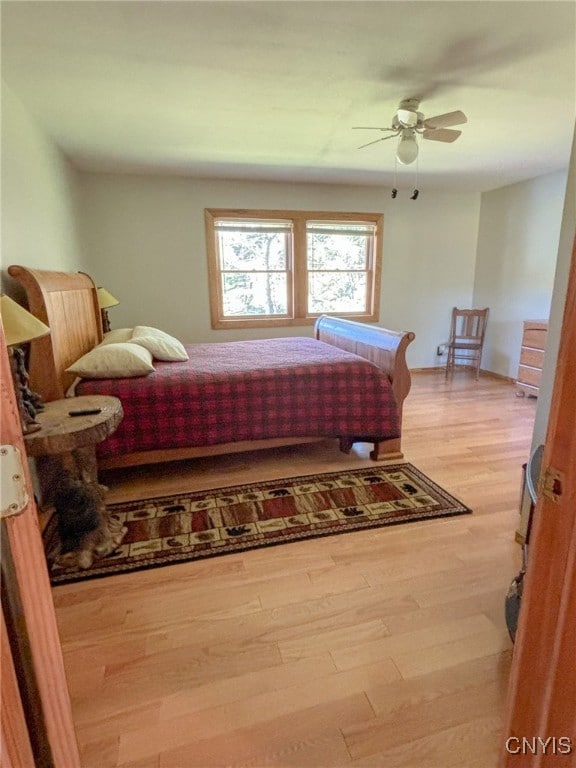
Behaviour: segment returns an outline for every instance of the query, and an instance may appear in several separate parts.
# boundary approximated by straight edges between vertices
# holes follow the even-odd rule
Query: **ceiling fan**
[[[449,127],[462,124],[467,122],[466,115],[461,111],[454,111],[429,118],[425,118],[423,113],[418,111],[420,100],[415,97],[401,101],[392,121],[392,127],[356,126],[352,129],[361,130],[377,130],[387,132],[391,134],[359,146],[360,149],[388,139],[400,136],[397,152],[397,158],[400,163],[407,165],[413,162],[418,155],[417,135],[421,135],[425,139],[450,143],[456,140],[461,134],[461,130],[454,130]]]

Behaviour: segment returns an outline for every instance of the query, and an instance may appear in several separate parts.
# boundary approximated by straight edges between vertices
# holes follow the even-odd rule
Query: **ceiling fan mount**
[[[417,134],[424,139],[450,143],[454,141],[461,135],[461,131],[452,129],[451,126],[460,125],[467,122],[466,115],[459,110],[427,118],[419,111],[420,100],[415,98],[401,100],[392,120],[391,127],[355,126],[354,129],[367,130],[378,130],[391,134],[359,146],[360,149],[390,138],[400,137],[397,153],[397,160],[404,164],[409,164],[415,160],[418,154]]]
[[[418,112],[419,103],[419,99],[407,99],[400,102],[397,112],[393,120],[393,125],[395,121],[401,127],[416,128],[419,122],[423,120],[423,114]]]

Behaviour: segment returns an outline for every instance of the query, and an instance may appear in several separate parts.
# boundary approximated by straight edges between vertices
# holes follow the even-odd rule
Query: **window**
[[[300,325],[312,323],[319,314],[333,314],[376,322],[378,316],[382,231],[382,214],[322,213],[312,212],[228,210],[206,209],[205,214],[209,266],[212,327],[263,327],[271,325]]]

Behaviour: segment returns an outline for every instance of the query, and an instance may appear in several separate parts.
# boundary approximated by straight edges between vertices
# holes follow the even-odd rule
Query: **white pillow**
[[[105,345],[113,343],[118,343],[127,342],[131,340],[133,332],[133,328],[122,328],[120,329],[114,329],[104,334],[102,342],[100,342],[100,345]]]
[[[97,346],[66,369],[69,372],[85,378],[119,378],[143,376],[148,374],[154,370],[151,353],[142,347],[128,342],[124,343],[111,343]]]
[[[142,326],[135,326],[130,343],[140,345],[149,351],[155,359],[163,361],[187,361],[189,357],[184,346],[179,340],[160,330],[152,327]]]

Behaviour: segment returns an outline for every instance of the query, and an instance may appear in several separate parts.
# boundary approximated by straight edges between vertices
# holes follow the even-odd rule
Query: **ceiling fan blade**
[[[459,125],[467,122],[467,116],[461,111],[459,110],[443,114],[430,118],[424,120],[424,126],[427,128],[443,128],[455,125]]]
[[[450,143],[456,140],[461,135],[462,131],[442,128],[429,130],[430,129],[425,129],[421,135],[425,139]]]
[[[358,149],[364,148],[371,145],[394,137],[396,134],[393,135],[384,137],[381,137],[373,141],[367,143],[358,147]]]
[[[351,128],[354,130],[370,130],[389,131],[393,131],[396,129],[392,128],[388,128],[371,126],[355,126]]]

